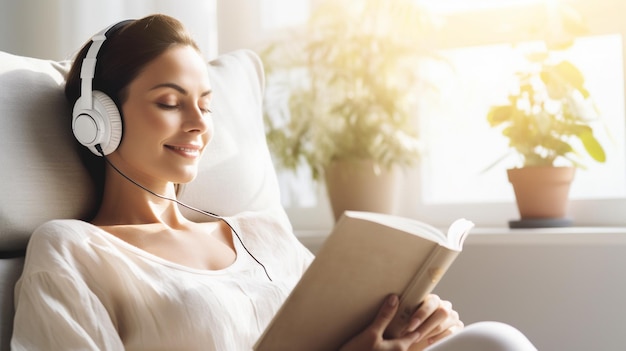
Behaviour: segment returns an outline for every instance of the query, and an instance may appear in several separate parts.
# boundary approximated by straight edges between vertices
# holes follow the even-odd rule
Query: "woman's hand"
[[[420,336],[417,341],[409,350],[422,350],[437,341],[460,330],[465,326],[459,318],[459,313],[452,309],[452,305],[449,301],[441,300],[438,295],[431,294],[426,297],[424,301],[414,313],[407,327],[407,333],[412,332],[417,332]]]
[[[452,309],[451,302],[443,301],[436,295],[430,294],[414,313],[407,326],[403,336],[393,339],[385,339],[383,335],[385,330],[397,312],[399,299],[396,295],[390,295],[382,306],[373,322],[364,330],[353,338],[341,348],[341,351],[360,351],[369,350],[373,351],[420,350],[448,335],[463,328],[463,324],[459,319],[458,313]]]

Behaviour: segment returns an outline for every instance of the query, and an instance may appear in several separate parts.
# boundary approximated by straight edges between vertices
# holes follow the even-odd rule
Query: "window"
[[[507,80],[515,68],[519,52],[537,45],[537,29],[554,8],[556,1],[463,1],[464,7],[460,11],[456,1],[437,0],[435,10],[439,11],[447,21],[441,34],[440,42],[446,47],[443,52],[455,68],[454,77],[442,78],[445,105],[433,106],[426,117],[422,116],[421,123],[428,148],[418,176],[420,189],[415,191],[415,200],[409,200],[406,206],[412,208],[406,213],[444,225],[457,215],[470,217],[482,226],[503,226],[510,219],[518,219],[512,189],[506,178],[505,169],[512,164],[501,163],[485,172],[485,168],[504,153],[507,141],[488,126],[485,118],[489,106],[506,98]],[[582,0],[567,2],[584,16],[589,26],[589,34],[576,40],[575,45],[562,54],[577,66],[586,77],[586,85],[601,112],[601,119],[594,130],[607,152],[607,163],[599,164],[589,160],[587,170],[578,170],[571,191],[570,214],[578,225],[624,225],[619,213],[626,209],[626,177],[624,87],[624,72],[623,37],[626,32],[626,27],[617,14],[624,4],[616,0],[589,1]],[[515,50],[511,43],[518,43]],[[469,3],[476,3],[471,9]]]
[[[508,158],[486,171],[489,165],[506,153],[508,140],[501,136],[499,131],[489,127],[486,117],[489,106],[506,100],[509,78],[513,76],[521,50],[541,43],[527,42],[515,49],[510,44],[497,44],[448,50],[443,53],[456,71],[450,78],[442,77],[437,81],[445,85],[441,100],[446,102],[433,107],[422,120],[422,133],[428,148],[424,160],[423,201],[427,204],[502,202],[515,200],[505,176],[506,168],[517,165]],[[624,198],[626,194],[623,141],[625,128],[624,109],[624,80],[614,78],[623,76],[622,40],[621,36],[613,34],[580,38],[572,48],[562,54],[582,71],[586,78],[586,85],[599,110],[599,121],[595,122],[594,131],[607,153],[607,162],[600,165],[589,159],[586,163],[587,169],[578,171],[570,193],[570,199],[601,199]]]
[[[487,170],[488,166],[507,151],[506,141],[497,130],[490,129],[485,118],[490,105],[503,101],[508,91],[508,80],[515,68],[520,51],[539,45],[538,34],[558,0],[422,0],[443,22],[437,41],[453,69],[433,71],[441,88],[441,97],[420,114],[419,121],[426,146],[423,160],[418,167],[407,172],[404,179],[405,196],[400,214],[425,220],[435,225],[446,226],[457,217],[468,217],[481,226],[506,226],[508,220],[518,219],[512,188],[506,178],[505,169],[512,164],[503,162]],[[569,0],[569,4],[586,18],[590,30],[588,34],[577,39],[575,45],[563,53],[564,57],[576,64],[586,77],[586,85],[601,112],[601,119],[594,131],[607,151],[607,162],[601,165],[589,159],[587,170],[578,170],[571,191],[570,214],[577,225],[625,225],[622,214],[626,212],[626,114],[625,107],[623,38],[626,33],[626,23],[620,17],[626,10],[626,4],[620,0]],[[279,172],[284,204],[296,229],[324,229],[333,225],[323,184],[312,184],[305,169],[299,174]]]

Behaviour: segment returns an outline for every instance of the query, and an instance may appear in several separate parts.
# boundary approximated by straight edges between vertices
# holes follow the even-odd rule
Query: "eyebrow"
[[[186,90],[180,86],[174,83],[162,83],[154,86],[149,90],[153,90],[161,88],[170,88],[175,90],[184,95],[188,95],[188,94],[187,90]],[[205,91],[200,95],[203,97],[208,96],[212,94],[212,90],[210,89],[206,91]]]

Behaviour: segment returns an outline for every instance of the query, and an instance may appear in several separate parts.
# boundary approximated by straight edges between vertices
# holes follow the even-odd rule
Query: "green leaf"
[[[552,153],[556,156],[563,156],[574,151],[571,145],[565,141],[558,138],[549,137],[544,139],[543,139],[540,145],[544,147],[549,150],[552,150]]]
[[[511,119],[513,107],[509,105],[505,105],[501,106],[495,106],[490,109],[487,116],[487,119],[490,125],[490,126],[494,127],[503,123]]]
[[[593,134],[591,130],[588,131],[577,135],[579,139],[580,139],[588,153],[592,158],[598,162],[604,163],[606,160],[606,155],[604,149],[598,141]]]
[[[581,91],[584,90],[584,76],[577,67],[570,62],[565,60],[554,66],[554,73],[574,88]]]
[[[540,78],[544,83],[547,91],[550,98],[556,100],[560,100],[566,97],[568,93],[568,90],[564,80],[556,75],[554,69],[550,68],[546,68],[540,72]]]

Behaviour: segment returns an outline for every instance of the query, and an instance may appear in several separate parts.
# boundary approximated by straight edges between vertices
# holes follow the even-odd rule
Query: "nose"
[[[186,132],[192,132],[205,133],[209,129],[209,125],[211,122],[211,117],[210,113],[203,112],[199,107],[195,106],[195,107],[189,109],[185,115],[183,127]]]

